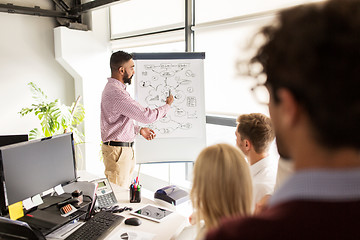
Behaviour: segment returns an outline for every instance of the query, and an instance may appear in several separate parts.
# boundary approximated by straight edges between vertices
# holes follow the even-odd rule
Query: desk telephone
[[[117,203],[117,200],[110,184],[110,183],[107,178],[100,178],[102,179],[97,179],[92,181],[96,186],[96,190],[97,200],[95,204],[95,207],[98,208],[107,208],[112,206]]]

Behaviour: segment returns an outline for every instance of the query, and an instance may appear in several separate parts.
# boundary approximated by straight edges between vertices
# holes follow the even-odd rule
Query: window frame
[[[279,11],[283,10],[283,8],[260,12],[212,21],[202,23],[195,25],[195,0],[185,0],[185,22],[183,26],[177,24],[169,25],[165,25],[161,28],[146,29],[143,31],[139,30],[122,34],[114,34],[110,33],[110,45],[111,49],[130,48],[141,46],[184,41],[185,45],[183,49],[187,52],[193,52],[195,48],[195,36],[197,31],[212,28],[216,28],[230,24],[234,24],[245,23],[250,20],[261,20],[265,18],[272,18],[276,16]],[[214,114],[206,112],[206,124],[211,124],[217,126],[236,127],[236,119],[233,115],[219,114]],[[161,179],[156,179],[156,176],[152,176],[141,173],[140,175],[149,180],[147,183],[152,182],[157,182],[152,185],[147,186],[143,186],[150,190],[155,190],[160,186],[166,184],[173,184],[172,179],[170,175],[172,170],[169,164],[168,171],[169,176],[167,180]],[[192,171],[194,162],[185,162],[185,179],[190,184],[184,184],[182,187],[189,189],[192,176]],[[111,26],[111,16],[109,16],[109,21]],[[315,1],[306,1],[310,3]],[[110,15],[112,14],[110,10]]]

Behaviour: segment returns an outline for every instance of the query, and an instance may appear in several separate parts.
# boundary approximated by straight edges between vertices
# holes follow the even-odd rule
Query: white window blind
[[[184,0],[131,0],[114,5],[110,7],[111,35],[112,39],[155,32],[165,31],[170,29],[174,29],[184,27],[185,17],[185,4]]]
[[[196,24],[199,24],[207,22],[215,21],[258,13],[263,12],[272,11],[305,3],[314,2],[318,2],[322,0],[256,0],[247,1],[233,0],[195,0],[195,16]]]

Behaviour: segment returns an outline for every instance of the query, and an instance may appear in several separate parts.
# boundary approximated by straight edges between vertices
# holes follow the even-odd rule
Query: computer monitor
[[[47,138],[28,141],[1,147],[0,148],[0,177],[1,181],[0,188],[0,204],[2,215],[6,212],[7,206],[34,196],[50,189],[60,184],[64,185],[76,179],[76,173],[73,137],[72,133],[67,133]]]
[[[4,146],[21,142],[28,141],[28,135],[26,134],[18,134],[14,135],[0,135],[0,147]]]

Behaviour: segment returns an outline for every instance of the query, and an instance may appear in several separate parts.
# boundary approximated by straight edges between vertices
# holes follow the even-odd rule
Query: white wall
[[[47,94],[50,99],[59,99],[65,104],[69,105],[75,100],[74,89],[74,80],[55,59],[53,29],[57,25],[53,18],[25,15],[4,13],[0,13],[0,33],[1,37],[0,44],[0,104],[1,108],[0,129],[0,134],[28,133],[29,130],[40,126],[39,121],[36,117],[31,115],[23,117],[17,113],[24,107],[30,106],[33,102],[31,93],[27,83],[31,81],[35,83]],[[35,2],[42,7],[42,1],[40,0]],[[26,5],[16,1],[18,5]]]
[[[85,138],[85,143],[84,158],[86,162],[84,167],[87,171],[95,173],[102,173],[104,168],[103,164],[100,160],[101,153],[100,120],[100,104],[102,91],[110,74],[109,61],[111,53],[109,46],[108,13],[108,9],[104,8],[99,10],[93,11],[88,16],[92,24],[92,29],[88,31],[73,30],[65,27],[58,27],[54,29],[56,58],[69,73],[71,73],[75,80],[75,93],[82,96],[85,109],[85,118],[84,122]]]
[[[1,33],[0,48],[0,101],[1,107],[0,134],[28,133],[32,129],[40,126],[39,120],[32,114],[22,117],[18,112],[24,107],[30,106],[33,102],[31,93],[27,83],[32,81],[38,85],[48,96],[51,100],[60,99],[62,103],[70,105],[78,95],[82,95],[82,101],[85,107],[85,121],[84,125],[86,146],[84,152],[84,158],[87,159],[86,169],[95,172],[103,172],[103,165],[100,159],[100,98],[103,87],[106,82],[106,78],[110,76],[109,65],[110,52],[109,47],[108,12],[107,7],[89,13],[84,19],[89,20],[90,31],[81,31],[73,30],[59,26],[54,18],[18,14],[0,13],[0,29]],[[53,3],[48,0],[37,0],[35,4],[33,1],[18,0],[10,2],[16,5],[30,7],[39,6],[44,9],[52,9]],[[63,34],[61,40],[65,43],[58,50],[58,59],[55,58],[55,31],[60,28]],[[65,51],[66,59],[58,60]],[[1,3],[6,3],[0,0]]]

